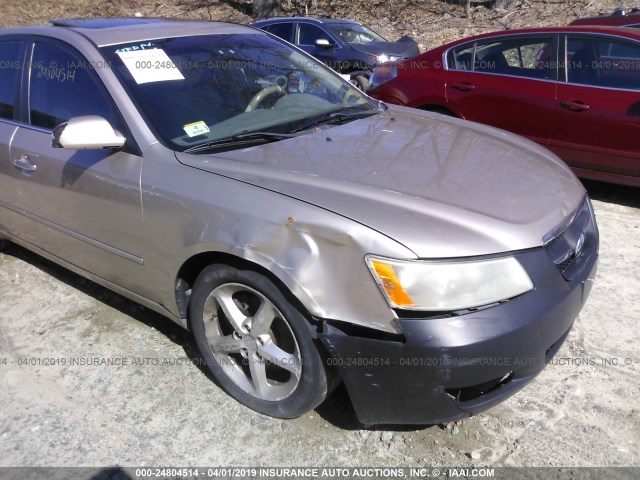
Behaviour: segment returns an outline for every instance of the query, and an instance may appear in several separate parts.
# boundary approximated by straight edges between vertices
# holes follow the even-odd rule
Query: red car
[[[590,25],[613,26],[626,26],[640,28],[640,6],[627,9],[617,9],[610,15],[601,15],[593,17],[585,17],[577,19],[570,23],[570,25]]]
[[[513,30],[481,35],[457,41],[429,51],[412,59],[377,67],[371,80],[370,95],[387,102],[434,111],[498,127],[524,136],[550,149],[563,159],[582,177],[640,187],[640,30],[631,28],[586,26]]]

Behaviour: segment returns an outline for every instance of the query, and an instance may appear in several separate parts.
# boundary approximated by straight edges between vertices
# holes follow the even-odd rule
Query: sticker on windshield
[[[163,50],[155,48],[153,49],[141,50],[122,52],[117,53],[133,77],[137,84],[173,80],[184,80],[184,77],[173,62]]]
[[[199,122],[194,122],[183,126],[184,131],[186,132],[189,137],[193,137],[204,134],[210,132],[210,130],[205,122],[201,121],[197,121]]]
[[[133,51],[156,48],[154,44],[151,42],[145,42],[147,43],[143,43],[136,45],[132,45],[127,47],[123,47],[116,50],[116,53],[120,53],[132,51]]]

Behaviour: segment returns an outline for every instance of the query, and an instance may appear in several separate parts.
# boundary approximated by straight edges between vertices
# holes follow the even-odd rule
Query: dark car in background
[[[370,95],[387,102],[440,112],[504,129],[526,137],[550,149],[564,160],[581,177],[640,187],[640,31],[632,28],[585,26],[502,31],[463,39],[429,51],[411,60],[381,66],[377,68],[371,80]]]
[[[640,28],[640,7],[632,7],[634,8],[622,9],[616,9],[611,15],[602,15],[591,17],[585,17],[577,19],[570,23],[570,25],[590,25],[613,26],[624,26]]]
[[[253,26],[269,32],[297,46],[325,63],[363,90],[366,90],[371,73],[376,64],[414,57],[420,53],[419,48],[415,41],[406,35],[395,42],[391,42],[360,23],[345,19],[320,19],[305,17],[284,17],[259,20]]]

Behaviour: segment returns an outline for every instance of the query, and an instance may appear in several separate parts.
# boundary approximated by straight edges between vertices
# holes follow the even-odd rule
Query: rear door
[[[294,43],[293,35],[294,35],[295,28],[294,28],[296,24],[293,22],[277,22],[279,23],[274,23],[261,28],[270,33],[275,35],[284,40],[291,43]]]
[[[51,144],[52,128],[74,117],[85,115],[100,115],[130,139],[118,110],[96,73],[83,56],[69,45],[45,38],[33,42],[29,64],[31,68],[24,88],[21,108],[24,116],[12,139],[10,153],[14,170],[8,188],[19,193],[18,208],[25,220],[17,234],[23,240],[86,270],[122,285],[127,285],[132,273],[142,265],[142,216],[140,186],[142,159],[129,142],[122,150],[73,150],[53,148]]]
[[[561,81],[558,86],[557,115],[550,147],[583,176],[597,178],[614,175],[640,177],[640,147],[638,141],[640,137],[640,43],[619,37],[600,35],[570,34],[565,37],[565,58]]]
[[[543,145],[549,144],[554,117],[557,71],[557,36],[553,34],[495,37],[457,46],[447,52],[447,71],[445,89],[447,100],[452,109],[467,119],[501,128],[527,137]]]

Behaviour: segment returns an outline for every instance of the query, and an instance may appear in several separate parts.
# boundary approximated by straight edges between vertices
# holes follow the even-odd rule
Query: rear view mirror
[[[71,118],[68,122],[59,125],[53,130],[52,137],[52,145],[54,148],[77,149],[88,149],[121,148],[124,144],[126,139],[114,130],[107,120],[99,116],[90,115]]]

